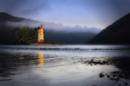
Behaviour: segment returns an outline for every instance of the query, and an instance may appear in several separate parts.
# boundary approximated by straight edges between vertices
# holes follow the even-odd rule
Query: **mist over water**
[[[130,54],[128,54],[130,51],[128,47],[130,46],[128,46],[102,45],[71,45],[51,46],[26,46],[22,45],[24,46],[4,46],[0,47],[0,85],[3,86],[55,86],[113,86],[111,85],[118,86],[118,85],[125,86],[129,86],[130,84],[130,77],[129,73],[130,73],[129,69]]]

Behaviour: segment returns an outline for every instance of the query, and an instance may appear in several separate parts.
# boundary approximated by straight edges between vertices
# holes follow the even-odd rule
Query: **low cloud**
[[[44,24],[45,30],[62,31],[65,32],[89,32],[98,33],[102,30],[101,29],[92,27],[86,27],[76,26],[72,27],[68,26],[64,26],[61,24],[52,23],[46,22],[42,22],[30,20],[22,20],[24,21],[14,22],[10,21],[6,21],[6,25],[14,27],[23,27],[27,26],[30,27],[38,27],[42,24]]]

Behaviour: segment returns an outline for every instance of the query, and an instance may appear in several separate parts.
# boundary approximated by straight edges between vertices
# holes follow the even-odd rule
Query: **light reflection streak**
[[[45,57],[44,53],[39,52],[38,54],[39,60],[38,58],[40,67],[42,67],[43,69],[44,65]]]

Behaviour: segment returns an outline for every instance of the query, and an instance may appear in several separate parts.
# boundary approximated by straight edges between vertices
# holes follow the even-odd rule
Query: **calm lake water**
[[[0,86],[130,86],[130,48],[129,46],[117,45],[119,46],[111,45],[71,45],[49,46],[26,46],[22,45],[24,46],[0,46]]]

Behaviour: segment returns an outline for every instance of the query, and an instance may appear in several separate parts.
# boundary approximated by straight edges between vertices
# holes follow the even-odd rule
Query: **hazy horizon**
[[[0,12],[6,12],[15,16],[17,16],[27,18],[34,20],[47,22],[52,23],[59,25],[57,28],[64,27],[77,27],[77,26],[82,28],[87,27],[89,28],[92,27],[100,29],[103,29],[121,17],[130,12],[130,1],[128,0],[123,1],[121,0],[82,0],[37,0],[39,1],[33,0],[4,0],[6,1],[0,0]]]

